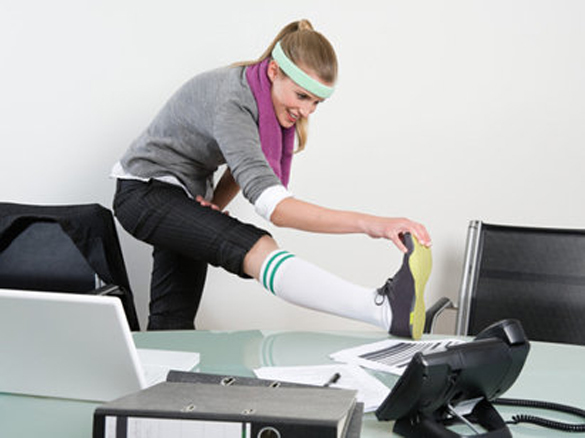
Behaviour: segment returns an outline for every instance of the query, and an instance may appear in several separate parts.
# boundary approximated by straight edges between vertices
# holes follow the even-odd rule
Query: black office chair
[[[114,221],[111,211],[98,204],[49,206],[0,203],[0,288],[43,291],[64,292],[118,296],[121,299],[131,330],[136,331],[140,329],[134,303]]]
[[[471,221],[468,230],[462,281],[457,312],[456,335],[475,335],[492,323],[503,319],[512,318],[520,320],[529,340],[577,344],[585,345],[585,230],[554,229],[486,224],[479,221]],[[426,332],[431,332],[437,317],[445,308],[454,307],[448,298],[443,298],[427,311]]]

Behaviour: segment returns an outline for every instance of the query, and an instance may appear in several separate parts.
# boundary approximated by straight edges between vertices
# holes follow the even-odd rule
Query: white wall
[[[585,26],[585,2],[577,0],[341,1],[298,0],[293,2],[219,0],[215,2],[127,0],[35,0],[24,2],[6,0],[0,3],[0,200],[28,203],[71,203],[98,202],[110,207],[114,184],[107,176],[111,166],[177,87],[195,73],[238,60],[257,58],[284,23],[306,16],[335,44],[340,61],[341,75],[335,95],[313,117],[307,151],[295,158],[291,188],[298,197],[333,207],[363,210],[377,214],[407,216],[425,223],[434,237],[434,271],[428,286],[428,304],[441,295],[457,297],[467,222],[475,218],[494,222],[566,227],[585,227],[585,204],[582,200],[585,129]],[[212,268],[197,325],[203,329],[280,328],[368,329],[367,326],[303,310],[278,301],[252,281],[244,281]],[[400,254],[389,243],[360,236],[324,236],[272,229],[282,246],[357,283],[376,288],[400,266]],[[150,262],[150,249],[120,230],[122,244],[143,324],[146,316]],[[230,208],[232,215],[264,225],[240,197]]]

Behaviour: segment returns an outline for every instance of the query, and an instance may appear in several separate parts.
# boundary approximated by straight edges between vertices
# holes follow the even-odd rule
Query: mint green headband
[[[272,58],[277,62],[279,66],[295,83],[316,96],[322,98],[327,98],[331,96],[334,90],[334,87],[329,87],[314,79],[297,66],[294,62],[287,57],[282,48],[280,42],[277,42],[272,52]]]

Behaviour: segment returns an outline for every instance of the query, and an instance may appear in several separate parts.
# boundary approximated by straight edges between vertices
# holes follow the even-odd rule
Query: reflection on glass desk
[[[133,334],[137,347],[200,352],[201,360],[196,370],[201,372],[253,377],[253,369],[264,366],[314,365],[331,363],[328,355],[339,350],[389,338],[384,332],[325,332],[263,331],[254,330],[229,332],[203,331],[165,332],[141,332]],[[511,389],[505,393],[504,397],[543,400],[567,404],[585,408],[585,393],[582,382],[582,375],[585,364],[585,347],[567,345],[532,342],[531,349],[523,371]],[[0,438],[52,437],[67,438],[91,437],[93,412],[99,403],[81,402],[68,400],[0,394]],[[378,422],[371,412],[364,416],[362,438],[392,437],[392,423]],[[563,436],[567,434],[529,425],[511,425],[513,437],[545,437]],[[560,414],[533,410],[532,413],[563,421],[576,422],[580,420]],[[497,406],[505,420],[519,412],[527,412],[525,408]],[[390,388],[397,381],[396,376],[380,373],[372,373]],[[465,428],[458,433],[470,433]],[[439,338],[432,335],[426,339]]]

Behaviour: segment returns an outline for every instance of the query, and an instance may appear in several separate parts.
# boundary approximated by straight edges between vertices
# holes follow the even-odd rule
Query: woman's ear
[[[267,74],[271,82],[275,82],[274,81],[278,75],[279,67],[276,61],[272,60],[268,63]]]

